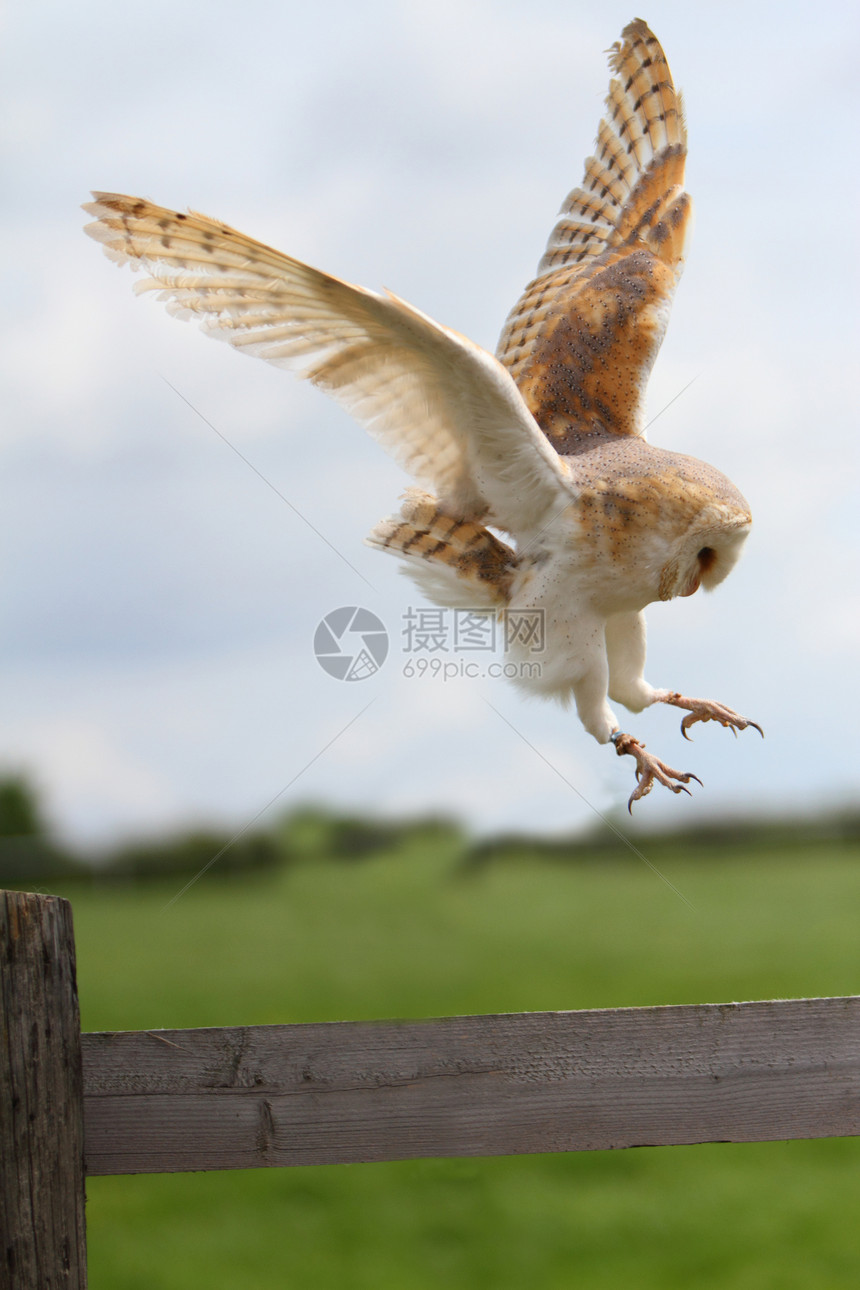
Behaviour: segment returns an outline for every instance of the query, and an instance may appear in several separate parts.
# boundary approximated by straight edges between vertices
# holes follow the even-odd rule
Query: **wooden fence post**
[[[7,891],[0,892],[0,1284],[12,1290],[86,1290],[85,1193],[80,1023],[75,976],[75,954],[70,902],[58,897]]]

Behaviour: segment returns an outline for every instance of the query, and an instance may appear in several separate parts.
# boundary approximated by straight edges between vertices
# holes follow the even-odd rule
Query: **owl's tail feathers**
[[[391,552],[406,561],[403,570],[432,602],[448,607],[493,610],[507,605],[517,560],[516,553],[481,524],[454,518],[440,509],[436,497],[411,488],[405,495],[400,514],[379,522],[365,540],[368,544]]]

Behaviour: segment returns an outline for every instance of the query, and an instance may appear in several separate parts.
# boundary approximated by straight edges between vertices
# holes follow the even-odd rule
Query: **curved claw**
[[[636,787],[628,800],[628,811],[632,814],[633,803],[648,794],[656,781],[677,794],[683,792],[690,795],[690,790],[683,786],[693,780],[702,786],[702,782],[693,772],[679,772],[645,751],[645,746],[632,736],[616,731],[611,737],[618,755],[632,755],[636,762]]]
[[[683,737],[692,743],[687,732],[695,722],[707,722],[712,720],[729,729],[736,738],[738,731],[751,727],[756,729],[763,739],[764,733],[760,725],[742,716],[731,709],[714,701],[685,698],[676,692],[671,692],[661,700],[673,706],[688,709],[688,713],[681,722],[681,732]]]

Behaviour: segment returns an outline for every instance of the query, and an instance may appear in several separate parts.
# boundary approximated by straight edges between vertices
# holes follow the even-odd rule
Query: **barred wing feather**
[[[136,291],[158,291],[174,316],[199,318],[205,331],[245,352],[290,369],[327,392],[355,416],[415,478],[432,486],[454,515],[473,519],[488,515],[511,532],[531,530],[558,503],[566,486],[566,469],[533,420],[507,371],[488,353],[392,295],[381,295],[333,278],[205,216],[175,212],[142,199],[95,192],[95,202],[84,208],[97,218],[87,229],[114,261],[144,267],[151,276],[136,285]]]
[[[683,247],[692,204],[683,187],[686,152],[686,133],[682,105],[661,46],[642,19],[628,25],[610,52],[611,82],[594,155],[586,161],[584,182],[567,197],[537,272],[507,319],[496,354],[509,370],[535,418],[559,453],[571,452],[597,431],[641,434],[645,385],[666,329],[672,297],[683,267]]]

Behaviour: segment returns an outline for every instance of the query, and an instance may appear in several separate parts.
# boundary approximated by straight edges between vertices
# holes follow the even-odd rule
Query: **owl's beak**
[[[692,595],[699,589],[700,583],[700,577],[699,573],[695,573],[691,578],[683,590],[678,594],[682,597],[687,597]]]

